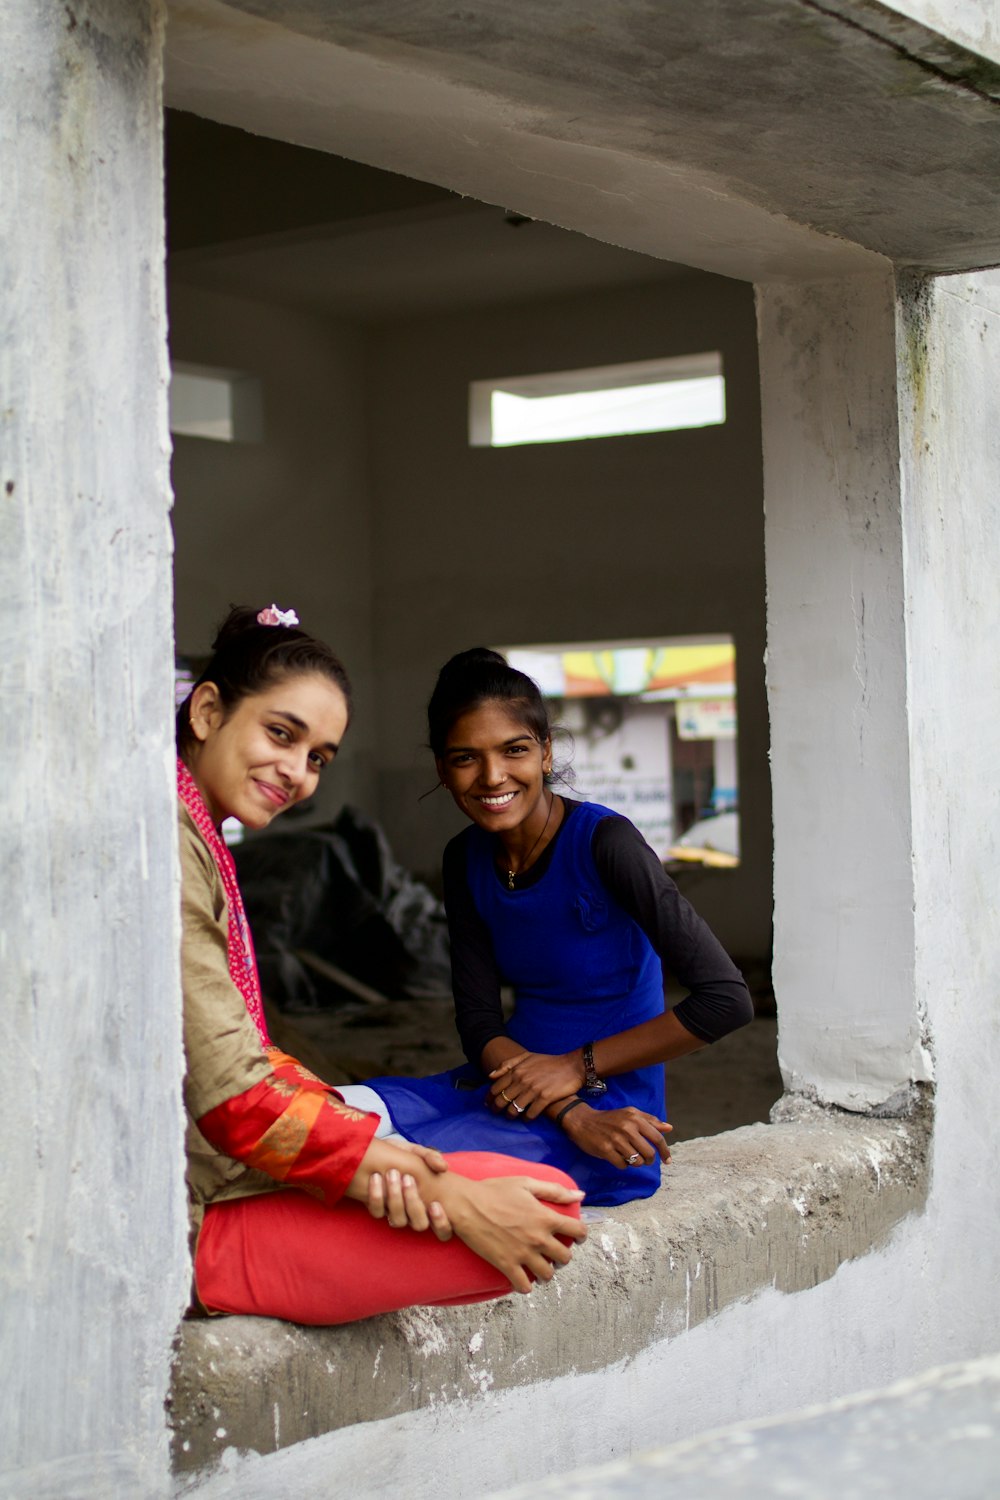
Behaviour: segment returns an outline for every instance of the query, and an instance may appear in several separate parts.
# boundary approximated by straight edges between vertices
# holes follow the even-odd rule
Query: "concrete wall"
[[[0,1372],[0,1489],[8,1496],[154,1496],[166,1492],[167,1458],[163,1411],[172,1338],[187,1297],[172,747],[169,726],[171,640],[160,147],[161,5],[120,0],[77,0],[58,7],[15,0],[5,7],[0,86],[4,115],[3,317],[0,488],[0,689],[7,712],[3,740],[4,857],[0,863],[0,964],[7,1057],[6,1142],[1,1216],[4,1349]]]
[[[878,1392],[869,1392],[820,1406],[790,1418],[741,1424],[627,1460],[503,1492],[501,1500],[659,1500],[666,1493],[674,1500],[756,1500],[775,1495],[795,1495],[800,1500],[836,1500],[848,1493],[852,1500],[885,1500],[886,1495],[907,1496],[911,1500],[980,1500],[995,1492],[1000,1465],[1000,1358],[988,1357],[936,1369]],[[256,1500],[246,1490],[240,1500]]]
[[[999,1345],[1000,1298],[997,1278],[978,1272],[991,1263],[1000,1197],[997,1175],[990,1163],[999,1139],[992,1099],[1000,1062],[1000,907],[996,875],[1000,834],[1000,679],[996,667],[1000,601],[996,570],[1000,539],[1000,271],[941,278],[928,298],[908,288],[899,334],[902,381],[901,430],[913,857],[916,997],[927,1019],[937,1078],[936,1205],[939,1238],[968,1260],[969,1275],[941,1267],[939,1292],[945,1337],[938,1358],[964,1354],[965,1328],[975,1323],[981,1347]]]
[[[759,293],[765,460],[768,587],[768,679],[774,783],[775,875],[775,987],[781,1011],[779,1053],[787,1086],[854,1110],[882,1106],[928,1072],[920,1053],[920,1019],[914,1003],[910,785],[907,742],[902,530],[892,277],[882,276],[851,281],[768,288]]]
[[[763,564],[757,368],[750,289],[732,280],[693,274],[667,283],[394,324],[372,334],[369,364],[371,471],[375,512],[374,618],[381,809],[403,859],[427,869],[462,819],[442,793],[417,801],[435,782],[423,711],[438,668],[454,651],[469,646],[732,632],[737,646],[744,866],[698,885],[693,898],[732,950],[765,956],[770,940],[770,805],[763,681]],[[727,422],[701,430],[499,450],[470,447],[466,436],[469,380],[675,355],[721,349],[727,381]]]
[[[3,257],[10,338],[4,342],[3,683],[12,714],[5,739],[8,848],[0,923],[17,1135],[4,1187],[4,1485],[11,1495],[156,1495],[164,1490],[163,1398],[171,1334],[185,1296],[169,727],[168,604],[156,53],[158,5],[90,0],[45,9],[16,0],[8,7],[4,67],[5,142],[18,142]],[[853,573],[885,554],[887,612],[871,639],[896,679],[906,671],[905,715],[889,674],[878,777],[903,830],[875,825],[896,896],[886,961],[851,912],[853,884],[837,864],[838,903],[823,903],[824,859],[784,817],[780,840],[799,840],[798,877],[821,911],[813,977],[838,954],[836,924],[869,955],[871,1010],[888,994],[888,1044],[877,1055],[879,1087],[914,1070],[913,1016],[936,1058],[937,1092],[932,1186],[926,1213],[903,1223],[889,1246],[792,1299],[770,1290],[621,1367],[346,1431],[327,1454],[337,1487],[364,1494],[374,1453],[416,1493],[483,1493],[483,1454],[499,1455],[503,1484],[567,1462],[594,1459],[875,1383],[938,1360],[978,1353],[996,1338],[1000,1293],[992,1268],[999,1195],[992,1102],[999,1058],[996,885],[998,687],[993,658],[1000,608],[995,582],[1000,282],[984,272],[905,293],[894,327],[883,281],[868,282],[843,309],[818,286],[763,304],[765,392],[798,359],[823,409],[789,413],[789,439],[811,463],[857,480],[856,433],[877,459],[869,473],[903,471],[888,514],[857,536],[836,504],[824,520],[821,487],[803,488],[817,549],[829,545],[836,585],[826,612],[836,633]],[[797,758],[789,719],[776,714],[779,777],[807,776],[820,797],[833,785],[847,810],[871,789],[855,743]],[[793,1003],[788,1022],[804,1068],[821,1068],[825,1033]],[[913,900],[912,1015],[900,1003],[901,907]],[[569,223],[586,195],[559,151],[549,157]],[[716,238],[746,266],[738,214],[719,201]],[[670,237],[655,194],[633,210],[658,248]],[[856,660],[856,628],[834,662],[833,694],[849,710],[843,653]],[[774,609],[776,662],[799,618]],[[797,688],[814,720],[825,681],[803,677]],[[822,379],[822,342],[833,338],[842,376]],[[899,844],[910,840],[912,888],[899,881]],[[888,385],[897,380],[897,438],[886,427]],[[871,1086],[864,1036],[854,1058],[864,1088]],[[544,198],[538,155],[519,164]],[[318,87],[309,98],[330,119],[329,91]],[[890,771],[908,771],[908,804]],[[902,601],[902,655],[893,615]],[[237,57],[246,90],[259,85]],[[780,902],[803,899],[786,882]],[[907,756],[889,742],[905,731]],[[617,177],[603,204],[621,199]]]
[[[357,328],[283,308],[172,282],[170,292],[170,346],[172,359],[241,370],[262,381],[263,439],[260,443],[228,443],[183,436],[175,438],[173,465],[177,641],[180,651],[207,653],[217,624],[231,602],[294,605],[306,627],[330,642],[348,665],[356,691],[356,715],[343,751],[301,820],[307,823],[328,818],[344,800],[374,809],[373,728],[375,723],[371,639],[370,503],[366,475],[361,341]]]

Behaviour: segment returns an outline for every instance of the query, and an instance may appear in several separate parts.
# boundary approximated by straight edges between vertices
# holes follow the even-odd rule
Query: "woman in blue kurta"
[[[633,825],[607,808],[559,796],[551,790],[552,748],[547,708],[536,685],[495,653],[478,648],[453,658],[442,670],[427,715],[439,778],[472,823],[447,848],[444,867],[457,1021],[469,1065],[425,1079],[379,1078],[370,1081],[396,1131],[413,1140],[443,1149],[495,1150],[560,1167],[574,1177],[592,1204],[614,1204],[649,1195],[659,1186],[661,1161],[668,1160],[663,1063],[707,1044],[751,1018],[752,1008],[744,981],[705,923],[693,912]],[[664,1011],[664,966],[692,991],[672,1012]],[[501,1008],[501,985],[513,986],[516,1009],[506,1022]]]

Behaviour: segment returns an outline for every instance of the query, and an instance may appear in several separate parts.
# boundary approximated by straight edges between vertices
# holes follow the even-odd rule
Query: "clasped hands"
[[[565,1054],[553,1055],[525,1052],[505,1060],[488,1075],[493,1081],[490,1091],[490,1101],[495,1109],[509,1112],[511,1117],[523,1116],[530,1120],[534,1119],[550,1105],[575,1095],[587,1080],[581,1048]]]
[[[369,1174],[364,1204],[374,1218],[385,1218],[392,1227],[431,1228],[442,1242],[456,1234],[468,1247],[502,1272],[516,1292],[527,1293],[535,1281],[549,1281],[558,1266],[569,1263],[573,1245],[586,1239],[586,1226],[559,1208],[574,1209],[584,1196],[579,1190],[558,1183],[517,1176],[475,1180],[448,1171],[447,1160],[432,1148],[398,1142],[390,1148],[392,1155],[406,1151],[420,1160],[413,1173],[386,1161],[384,1149],[379,1169]],[[425,1180],[424,1195],[432,1200],[425,1206],[417,1179],[428,1170],[441,1180],[437,1191],[445,1202],[433,1200]]]
[[[431,1227],[438,1241],[445,1242],[452,1238],[453,1227],[441,1203],[433,1200],[425,1206],[413,1175],[392,1167],[386,1172],[372,1172],[368,1182],[366,1206],[370,1215],[377,1219],[385,1218],[392,1228],[409,1227],[421,1233]],[[398,1141],[398,1149],[417,1155],[434,1174],[444,1174],[449,1170],[444,1156],[434,1148]]]
[[[489,1074],[492,1081],[487,1103],[512,1120],[523,1118],[533,1120],[551,1106],[575,1097],[587,1079],[580,1048],[566,1054],[552,1055],[525,1052],[505,1060]],[[673,1126],[633,1106],[616,1109],[594,1109],[585,1100],[568,1111],[560,1124],[572,1141],[586,1153],[622,1167],[652,1162],[658,1155],[665,1164],[671,1159],[666,1137]]]

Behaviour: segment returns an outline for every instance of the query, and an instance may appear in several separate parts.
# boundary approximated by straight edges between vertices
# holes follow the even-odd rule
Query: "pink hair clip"
[[[257,623],[267,626],[274,626],[295,627],[299,625],[299,618],[294,609],[282,610],[272,603],[269,607],[262,609],[257,615]]]

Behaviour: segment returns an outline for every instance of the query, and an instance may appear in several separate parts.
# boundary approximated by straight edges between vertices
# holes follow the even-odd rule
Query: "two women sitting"
[[[551,789],[552,749],[547,709],[535,684],[493,652],[465,652],[443,668],[429,706],[430,736],[439,778],[471,824],[444,853],[457,1020],[469,1066],[425,1080],[377,1078],[362,1093],[333,1087],[269,1044],[249,928],[220,824],[229,816],[256,830],[312,794],[338,753],[352,713],[347,673],[330,649],[273,609],[232,612],[219,633],[211,661],[177,715],[189,1172],[197,1299],[206,1312],[253,1313],[307,1323],[340,1323],[418,1303],[444,1305],[484,1300],[549,1279],[586,1235],[579,1203],[614,1204],[655,1192],[667,1149],[662,1063],[706,1044],[749,1019],[753,1011],[741,976],[631,824],[608,809],[559,796]],[[679,1007],[664,1012],[662,967],[667,966],[691,991]],[[500,1006],[500,980],[515,986],[516,1011],[505,1023]]]

